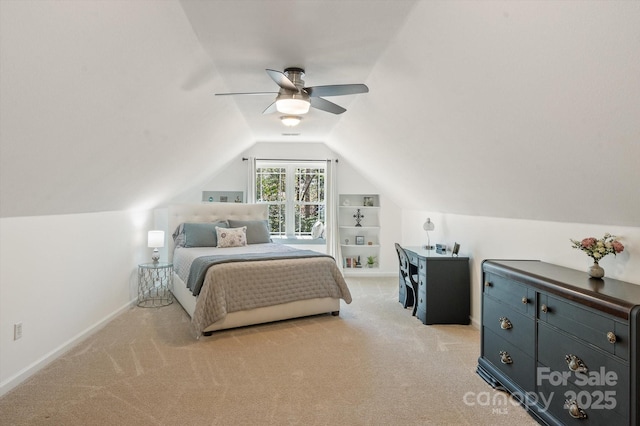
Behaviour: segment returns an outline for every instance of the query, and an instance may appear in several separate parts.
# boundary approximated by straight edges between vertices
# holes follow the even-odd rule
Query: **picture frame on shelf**
[[[358,245],[363,245],[365,244],[365,240],[364,236],[356,236],[355,239],[355,244]]]
[[[373,207],[374,205],[373,197],[369,196],[364,196],[363,199],[363,206],[368,207]]]

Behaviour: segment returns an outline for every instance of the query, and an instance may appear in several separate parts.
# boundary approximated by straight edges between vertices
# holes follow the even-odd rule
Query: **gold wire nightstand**
[[[160,307],[169,305],[174,302],[171,292],[173,281],[173,263],[155,262],[157,263],[146,263],[138,265],[138,300],[137,305],[141,307]]]

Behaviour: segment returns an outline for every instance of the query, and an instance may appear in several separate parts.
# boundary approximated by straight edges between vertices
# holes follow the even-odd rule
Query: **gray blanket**
[[[202,256],[195,259],[191,265],[190,271],[186,285],[195,297],[199,295],[203,285],[206,273],[210,267],[219,264],[234,262],[243,262],[282,259],[321,257],[331,257],[331,256],[310,250],[299,250],[292,252],[253,253],[230,255],[218,255]]]

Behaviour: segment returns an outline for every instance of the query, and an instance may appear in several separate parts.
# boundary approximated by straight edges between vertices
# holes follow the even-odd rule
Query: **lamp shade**
[[[435,227],[434,223],[432,222],[430,218],[427,218],[426,222],[423,225],[423,229],[426,231],[433,231]]]
[[[153,230],[148,232],[148,247],[149,247],[157,248],[164,247],[164,231],[158,230]]]

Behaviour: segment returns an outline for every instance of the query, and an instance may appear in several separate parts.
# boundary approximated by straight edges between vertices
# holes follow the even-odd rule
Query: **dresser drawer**
[[[554,326],[580,339],[598,347],[625,360],[629,360],[629,329],[628,325],[616,320],[604,313],[560,299],[551,295],[539,294],[538,318],[542,321]]]
[[[535,324],[534,319],[526,316],[516,311],[509,306],[486,295],[483,300],[482,324],[496,334],[511,342],[517,347],[521,349],[528,355],[533,356],[535,352]]]
[[[570,383],[563,385],[553,385],[548,381],[544,381],[538,389],[537,398],[550,413],[564,425],[592,425],[625,426],[629,425],[628,417],[619,413],[615,409],[621,399],[610,392],[580,388]],[[574,418],[570,413],[567,401],[574,401],[586,416],[585,418]],[[574,411],[574,416],[579,414]]]
[[[483,330],[483,352],[482,356],[509,377],[520,386],[525,389],[533,389],[535,382],[534,372],[535,368],[534,359],[523,351],[508,341],[499,336],[489,329],[485,327]]]
[[[489,295],[495,299],[510,305],[517,311],[528,316],[533,317],[535,312],[535,291],[524,285],[495,274],[486,273],[484,277],[484,285],[483,290],[484,294]]]
[[[613,410],[626,417],[628,413],[628,396],[630,369],[626,363],[588,344],[584,344],[564,333],[550,327],[542,323],[538,323],[538,338],[539,342],[538,355],[539,363],[549,368],[551,372],[558,372],[566,377],[566,382],[573,384],[581,390],[591,394],[608,392],[616,398],[616,405]],[[576,356],[576,363],[582,362],[586,369],[587,373],[578,373],[570,370],[567,357]],[[548,375],[543,378],[543,371],[538,368],[536,381],[538,385],[551,381]],[[553,377],[560,377],[560,375],[553,373]]]

